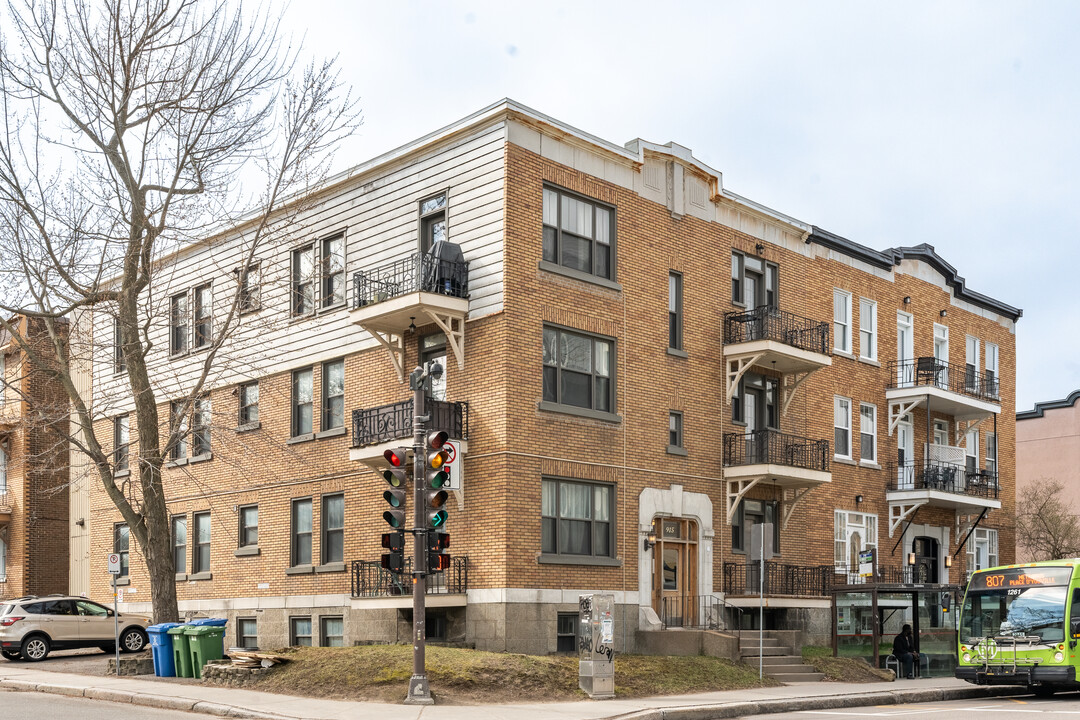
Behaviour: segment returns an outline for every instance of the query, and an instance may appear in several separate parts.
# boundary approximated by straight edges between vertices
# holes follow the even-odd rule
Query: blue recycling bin
[[[200,627],[224,627],[227,623],[227,619],[223,618],[200,618],[191,620],[187,623],[189,626]]]
[[[169,630],[180,625],[179,623],[163,623],[147,627],[147,631],[149,635],[154,665],[155,677],[176,677],[176,672],[172,644],[172,637],[168,634]]]

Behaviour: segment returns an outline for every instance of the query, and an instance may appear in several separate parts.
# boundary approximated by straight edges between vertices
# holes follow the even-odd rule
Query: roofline
[[[1044,417],[1045,410],[1062,409],[1074,406],[1080,398],[1080,390],[1076,390],[1063,399],[1036,403],[1033,409],[1016,413],[1016,420],[1023,420],[1034,419]]]

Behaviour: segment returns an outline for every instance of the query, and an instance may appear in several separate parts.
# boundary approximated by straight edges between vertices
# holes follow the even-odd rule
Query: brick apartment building
[[[447,373],[432,390],[432,416],[458,441],[449,510],[452,568],[429,582],[429,637],[486,649],[545,653],[573,647],[578,594],[605,590],[616,595],[619,651],[635,648],[635,632],[723,614],[736,623],[735,606],[751,604],[746,555],[753,524],[774,522],[776,555],[770,560],[770,626],[829,630],[827,585],[849,580],[857,552],[876,547],[882,572],[903,573],[910,552],[923,582],[958,582],[972,567],[1013,560],[1015,327],[1021,311],[974,291],[929,245],[875,251],[727,191],[720,175],[677,144],[611,144],[507,99],[349,171],[323,188],[286,246],[272,247],[245,273],[228,237],[177,254],[154,296],[170,300],[154,330],[156,382],[180,394],[200,356],[192,342],[213,330],[213,309],[244,275],[253,299],[207,395],[190,420],[191,434],[165,469],[181,612],[227,615],[238,645],[408,641],[411,600],[379,565],[383,510],[382,452],[410,438],[408,373],[419,362],[439,359]],[[115,550],[131,556],[123,600],[132,610],[149,608],[149,586],[139,553],[103,492],[91,496],[91,559]],[[112,406],[98,433],[124,445],[122,475],[139,454],[108,340],[92,370],[96,397]],[[429,247],[443,240],[461,249],[463,261],[432,263]],[[110,594],[103,563],[89,575],[94,597]],[[96,338],[114,332],[104,312],[94,325]]]
[[[27,353],[4,331],[0,336],[0,375],[4,379],[0,389],[0,600],[27,595],[66,592],[68,587],[68,540],[67,399],[60,386],[27,358]],[[21,317],[16,319],[19,334],[32,345],[50,342],[43,324]]]

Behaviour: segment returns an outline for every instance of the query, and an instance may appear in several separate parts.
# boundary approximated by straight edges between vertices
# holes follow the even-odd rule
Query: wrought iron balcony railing
[[[365,409],[357,409],[352,411],[352,448],[358,448],[412,436],[413,401],[409,399],[401,402]],[[454,439],[468,439],[468,403],[441,401],[428,399],[426,408],[431,416],[430,427],[446,430]]]
[[[730,467],[757,464],[770,464],[822,471],[829,471],[831,461],[829,440],[818,440],[782,433],[776,430],[767,429],[746,433],[725,433],[723,439],[723,466]]]
[[[723,600],[712,595],[703,596],[662,596],[660,617],[662,625],[665,629],[675,627],[694,629],[722,630],[729,626],[724,617],[727,608],[735,620],[734,629],[737,634],[741,627],[742,608],[730,605]]]
[[[887,492],[918,490],[933,490],[960,495],[990,499],[998,499],[999,487],[997,474],[994,470],[975,468],[970,470],[966,466],[930,460],[920,463],[913,461],[889,464],[886,468],[890,478],[887,483]]]
[[[381,562],[357,560],[351,563],[351,597],[378,597],[411,595],[412,589],[410,574],[412,570],[412,558],[407,556],[403,574],[392,573],[381,567]],[[425,579],[426,587],[426,594],[460,594],[468,591],[468,556],[452,556],[450,568],[442,572],[427,575]]]
[[[468,261],[453,261],[436,258],[429,254],[417,253],[406,258],[369,270],[359,271],[354,274],[354,309],[363,307],[396,297],[418,292],[432,293],[461,298],[468,298]]]
[[[995,403],[999,402],[1000,383],[996,373],[992,371],[980,372],[976,371],[974,366],[949,363],[931,356],[902,361],[892,361],[888,364],[889,380],[887,388],[894,389],[921,387],[932,387]]]
[[[858,571],[845,565],[835,567],[832,581],[832,585],[857,585],[881,583],[892,584],[909,584],[913,582],[928,582],[926,578],[918,578],[914,568],[910,567],[878,567],[876,576],[862,576]]]
[[[796,348],[816,353],[831,354],[829,337],[830,331],[830,323],[808,319],[788,312],[765,306],[746,312],[727,312],[724,317],[724,336],[723,341],[725,345],[749,342],[757,340],[774,340]]]
[[[723,568],[724,584],[725,592],[731,595],[757,595],[762,585],[762,577],[764,577],[763,587],[765,595],[820,596],[827,595],[834,582],[832,577],[834,570],[833,566],[804,566],[765,561],[764,576],[762,576],[759,562],[738,563],[725,561]]]

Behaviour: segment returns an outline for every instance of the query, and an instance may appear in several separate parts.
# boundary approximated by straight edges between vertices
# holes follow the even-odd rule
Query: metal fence
[[[468,297],[468,262],[439,259],[429,254],[417,253],[406,258],[369,270],[359,271],[354,274],[354,308],[363,307],[396,297],[417,292],[433,293],[462,298]]]
[[[776,430],[767,429],[746,433],[726,433],[723,437],[723,466],[729,467],[764,463],[822,471],[829,471],[831,462],[830,445],[828,440],[818,440],[782,433]]]
[[[887,465],[887,471],[890,478],[887,483],[887,491],[932,490],[954,494],[997,500],[999,492],[998,477],[996,471],[985,469],[968,469],[966,466],[938,461],[928,460],[921,463],[913,461],[902,463],[894,463]]]
[[[923,357],[910,360],[888,362],[889,384],[888,389],[922,387],[932,387],[992,402],[999,402],[1000,381],[994,371],[978,372],[974,366],[951,363],[932,357]]]
[[[750,311],[726,313],[724,317],[724,345],[767,339],[774,340],[800,349],[823,354],[831,354],[829,337],[830,333],[830,323],[805,318],[785,311],[765,306]]]
[[[714,595],[704,596],[670,596],[661,598],[661,608],[660,617],[663,629],[673,628],[719,630],[733,628],[738,635],[741,629],[743,609],[729,604]],[[725,611],[730,611],[733,622],[729,623]]]
[[[367,409],[357,409],[352,411],[352,447],[358,448],[412,436],[413,401],[410,399],[399,402]],[[429,427],[446,430],[453,439],[468,439],[468,403],[443,401],[428,399],[426,405],[431,418]]]
[[[834,581],[832,577],[834,570],[833,566],[802,566],[766,561],[764,571],[764,593],[768,595],[823,596],[827,594]],[[757,595],[761,586],[761,568],[758,562],[739,563],[725,562],[723,568],[723,575],[725,592],[731,595]]]
[[[404,572],[400,574],[390,572],[381,567],[381,562],[357,560],[351,563],[351,597],[379,597],[412,595],[411,585],[412,557],[406,557]],[[427,575],[425,579],[426,594],[460,594],[468,591],[468,556],[452,556],[450,568],[441,572]]]

